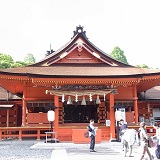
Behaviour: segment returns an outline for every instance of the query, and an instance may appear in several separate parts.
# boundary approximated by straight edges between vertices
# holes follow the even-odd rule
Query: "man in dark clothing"
[[[91,118],[90,123],[88,127],[89,127],[88,131],[89,129],[90,143],[90,152],[97,152],[94,150],[95,144],[95,140],[96,132],[97,128],[95,127],[94,127],[93,123],[94,125],[94,120],[92,119]]]
[[[125,121],[122,119],[120,121],[120,134],[122,135],[125,131],[127,127],[127,124],[123,122]]]
[[[124,143],[123,136],[127,128],[127,124],[123,122],[125,121],[122,119],[120,121],[120,133],[121,141],[123,149],[124,151]]]

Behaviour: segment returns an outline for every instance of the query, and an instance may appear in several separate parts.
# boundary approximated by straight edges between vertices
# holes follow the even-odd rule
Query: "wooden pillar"
[[[26,124],[26,107],[27,107],[26,102],[23,97],[22,102],[23,102],[22,111],[22,126],[25,126]]]
[[[7,111],[7,121],[6,124],[7,122],[6,127],[9,127],[9,109],[7,109],[6,113]],[[9,91],[7,91],[7,102],[9,99]]]
[[[9,127],[9,109],[7,109],[7,123],[6,121],[7,125],[5,126]]]
[[[110,93],[109,96],[109,100],[110,114],[110,123],[111,121],[110,130],[111,138],[115,138],[115,114],[113,106],[114,106],[114,94]]]
[[[134,86],[134,99],[135,97],[134,103],[134,107],[135,119],[135,123],[138,124],[138,111],[137,98],[138,100],[137,95],[137,88],[138,87]]]
[[[55,132],[59,133],[58,132],[59,120],[59,98],[57,95],[54,95],[54,106],[58,107],[56,110],[55,108],[55,115],[54,128]]]
[[[37,140],[40,140],[40,129],[37,129]]]
[[[22,105],[23,105],[22,108],[22,126],[26,126],[26,116],[27,104],[26,100],[25,100],[27,92],[26,89],[25,85],[23,88],[23,92]]]
[[[0,142],[2,139],[2,131],[0,129]]]
[[[23,130],[19,129],[19,140],[22,140],[22,131]]]

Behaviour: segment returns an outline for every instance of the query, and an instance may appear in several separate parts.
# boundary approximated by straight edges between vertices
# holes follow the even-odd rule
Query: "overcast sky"
[[[73,32],[76,28],[76,26],[82,25],[89,40],[106,53],[110,54],[115,46],[119,46],[123,51],[130,65],[145,64],[153,68],[160,68],[160,8],[160,0],[0,0],[0,53],[3,53],[11,55],[15,61],[19,60],[23,61],[26,54],[31,52],[38,61],[44,58],[46,51],[50,49],[50,42],[53,50],[57,50],[68,42],[73,35]]]

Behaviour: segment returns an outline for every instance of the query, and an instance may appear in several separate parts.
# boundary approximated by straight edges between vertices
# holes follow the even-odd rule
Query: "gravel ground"
[[[0,160],[49,160],[51,157],[52,149],[31,149],[29,148],[33,145],[29,144],[0,144]]]

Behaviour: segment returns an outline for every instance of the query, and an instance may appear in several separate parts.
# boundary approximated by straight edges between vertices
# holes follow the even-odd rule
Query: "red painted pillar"
[[[26,117],[27,103],[25,99],[26,97],[26,88],[24,85],[23,92],[22,105],[23,105],[22,108],[22,126],[26,126]]]
[[[115,138],[115,114],[113,106],[114,106],[114,94],[110,93],[109,96],[109,100],[110,114],[110,123],[111,121],[110,130],[111,138]]]
[[[56,110],[55,108],[55,115],[54,128],[55,132],[59,133],[58,132],[59,121],[59,117],[59,97],[56,95],[54,95],[54,106],[57,107],[58,107]]]
[[[22,131],[23,130],[19,129],[19,140],[22,140]]]
[[[135,99],[134,102],[134,107],[135,119],[135,123],[138,124],[138,111],[137,98],[138,100],[137,95],[137,88],[135,84],[134,89],[134,93],[133,94]]]
[[[26,106],[27,108],[26,102],[23,96],[22,103],[23,101],[22,105],[23,103],[22,110],[22,126],[25,126],[26,124]]]
[[[2,139],[2,131],[0,129],[0,142]]]

